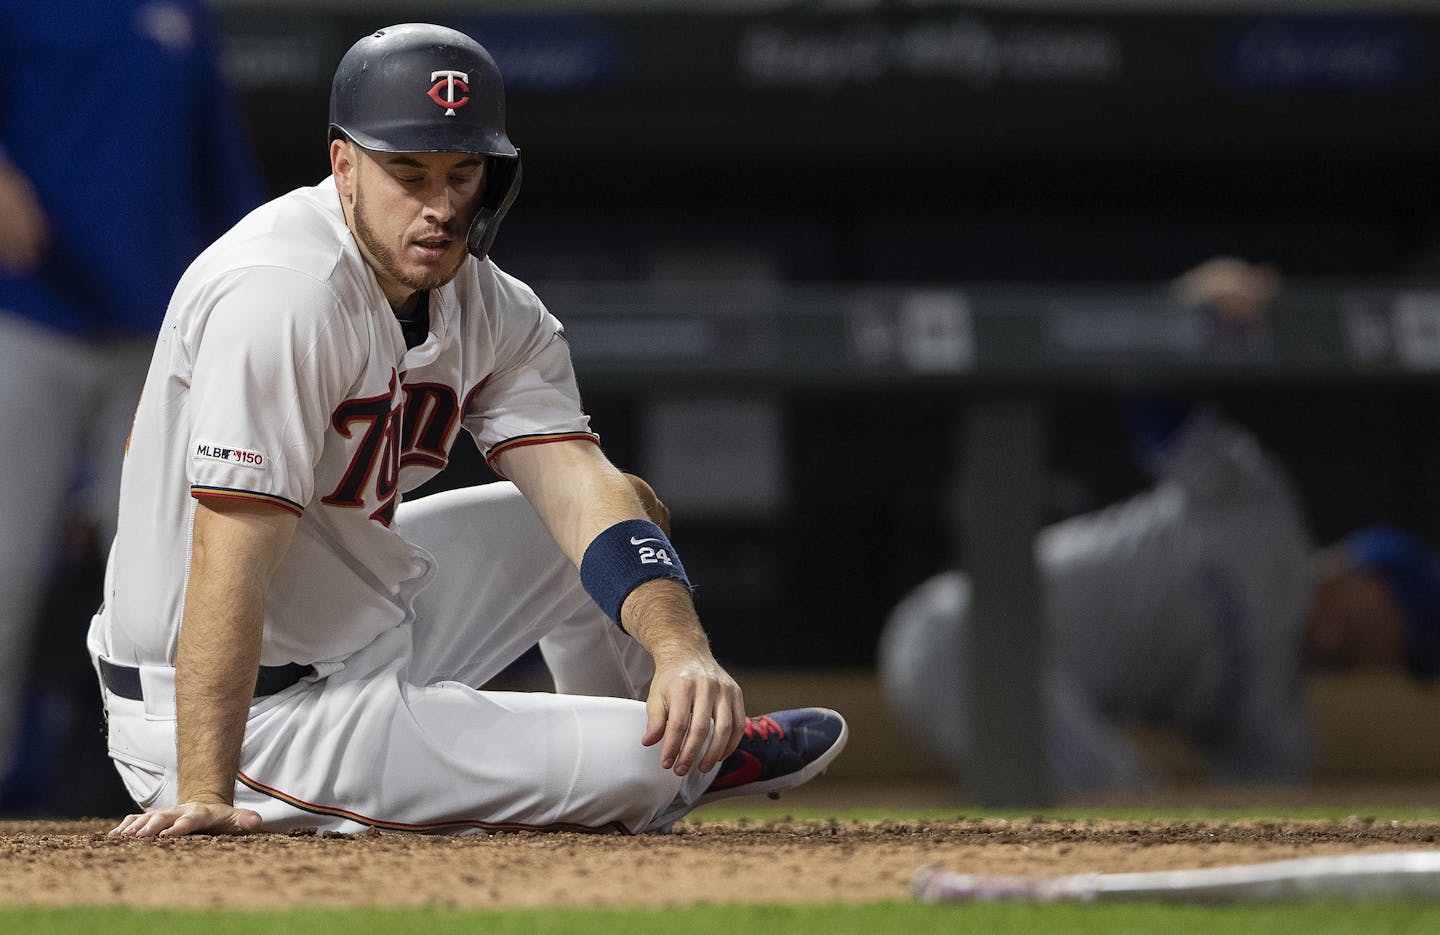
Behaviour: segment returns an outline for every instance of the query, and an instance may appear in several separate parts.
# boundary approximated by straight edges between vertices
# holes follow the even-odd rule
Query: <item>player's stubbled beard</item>
[[[382,243],[369,223],[365,210],[362,189],[356,185],[353,215],[357,233],[384,275],[415,291],[431,290],[444,285],[454,278],[467,255],[463,251],[450,271],[441,271],[419,276],[413,276],[403,272],[394,250]],[[458,218],[443,227],[443,233],[453,240],[461,240],[460,222]]]

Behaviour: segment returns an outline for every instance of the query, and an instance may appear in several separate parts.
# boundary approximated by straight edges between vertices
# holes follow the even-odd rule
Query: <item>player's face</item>
[[[353,227],[363,253],[391,304],[398,305],[418,291],[438,288],[453,279],[467,255],[465,238],[483,191],[485,160],[480,155],[448,153],[375,153],[349,145],[352,161],[337,160],[337,185],[346,200]]]

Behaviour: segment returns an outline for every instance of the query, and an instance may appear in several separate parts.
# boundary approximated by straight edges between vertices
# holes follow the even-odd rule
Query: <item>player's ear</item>
[[[348,201],[353,198],[358,157],[357,149],[348,139],[336,138],[330,142],[330,162],[337,189],[342,198]]]

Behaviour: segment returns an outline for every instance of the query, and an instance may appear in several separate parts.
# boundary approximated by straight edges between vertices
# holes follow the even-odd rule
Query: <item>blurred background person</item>
[[[248,139],[219,72],[210,12],[197,0],[62,0],[45,4],[0,0],[0,439],[0,473],[12,490],[0,511],[0,788],[9,790],[0,807],[18,808],[46,783],[43,775],[12,775],[21,741],[33,630],[49,575],[58,562],[109,543],[113,528],[122,452],[158,325],[180,273],[202,248],[262,199],[262,187]],[[56,739],[36,707],[26,743],[36,748]],[[67,599],[94,610],[99,590]],[[83,628],[63,643],[78,647]]]
[[[1051,785],[1060,794],[1112,793],[1156,787],[1165,778],[1127,731],[1138,725],[1174,730],[1204,757],[1212,780],[1229,783],[1300,783],[1311,777],[1311,726],[1303,688],[1307,665],[1406,667],[1416,677],[1431,679],[1440,671],[1440,565],[1427,545],[1394,527],[1367,527],[1317,551],[1289,473],[1253,434],[1209,405],[1178,397],[1136,397],[1126,403],[1137,461],[1154,480],[1151,488],[1110,507],[1064,520],[1042,530],[1035,545],[1047,642],[1041,677],[1045,759]],[[970,761],[966,643],[971,592],[964,572],[950,569],[922,583],[894,608],[881,636],[877,661],[885,696],[921,742],[963,776]],[[1281,286],[1276,269],[1219,257],[1190,270],[1175,283],[1182,301],[1204,303],[1220,327],[1239,331],[1257,325]]]

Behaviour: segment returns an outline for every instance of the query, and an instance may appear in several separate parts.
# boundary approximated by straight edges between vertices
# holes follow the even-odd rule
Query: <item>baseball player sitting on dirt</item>
[[[438,26],[406,23],[360,39],[338,65],[331,97],[331,177],[260,207],[209,248],[180,279],[161,331],[130,440],[104,602],[88,636],[107,707],[109,753],[142,813],[127,816],[112,833],[139,836],[291,829],[457,832],[499,828],[656,831],[711,799],[790,788],[818,775],[844,747],[848,729],[838,713],[813,707],[746,719],[741,689],[711,655],[676,551],[637,495],[654,496],[607,461],[582,411],[563,330],[532,291],[486,258],[520,181],[520,155],[505,133],[502,79],[487,51],[466,35]],[[508,482],[482,485],[403,502],[403,495],[442,469],[462,425]],[[555,681],[556,693],[479,689],[537,642]]]
[[[1036,556],[1047,635],[1042,681],[1046,760],[1052,787],[1060,793],[1114,792],[1151,786],[1161,778],[1124,729],[1140,723],[1176,729],[1204,756],[1217,780],[1294,782],[1306,778],[1311,764],[1303,675],[1306,666],[1405,666],[1425,680],[1440,674],[1440,567],[1430,549],[1406,533],[1386,526],[1361,529],[1325,549],[1314,549],[1291,479],[1252,434],[1208,406],[1177,400],[1132,400],[1132,423],[1140,459],[1155,475],[1155,486],[1119,504],[1049,526],[1037,537]],[[969,624],[970,584],[961,571],[947,571],[923,583],[895,607],[880,639],[879,666],[885,693],[909,728],[962,775],[971,757],[966,709],[965,632]],[[1180,281],[1183,294],[1214,304],[1230,325],[1243,327],[1274,294],[1273,271],[1226,259],[1203,264]]]

